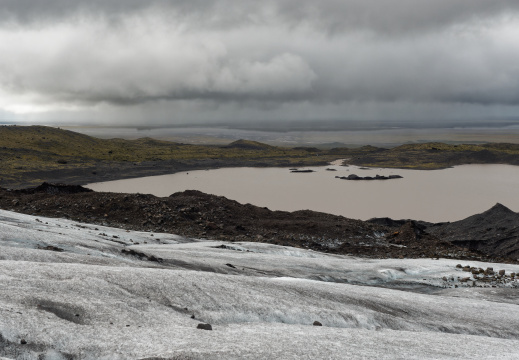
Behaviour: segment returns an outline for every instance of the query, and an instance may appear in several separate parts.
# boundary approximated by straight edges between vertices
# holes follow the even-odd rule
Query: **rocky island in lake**
[[[336,176],[334,177],[343,180],[381,180],[398,179],[403,178],[403,177],[399,175],[395,175],[383,176],[377,174],[375,177],[368,176],[364,177],[361,177],[355,174],[351,174],[348,176]]]

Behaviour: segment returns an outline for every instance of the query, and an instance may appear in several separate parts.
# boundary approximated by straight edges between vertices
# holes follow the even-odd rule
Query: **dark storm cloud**
[[[518,11],[519,3],[514,0],[434,0],[323,0],[319,1],[309,0],[217,0],[213,1],[201,0],[150,0],[146,1],[136,0],[3,0],[0,12],[3,18],[24,22],[54,21],[73,16],[89,14],[117,17],[141,12],[153,8],[202,20],[208,26],[222,25],[233,26],[248,22],[269,22],[275,17],[290,24],[299,23],[309,23],[313,26],[320,26],[332,31],[342,31],[361,28],[387,32],[412,31],[422,29],[431,29],[460,23],[470,20],[487,18]]]
[[[67,110],[80,111],[91,106],[121,108],[140,106],[145,118],[159,102],[163,115],[180,107],[221,118],[270,113],[280,118],[306,116],[335,117],[339,114],[362,113],[362,109],[383,109],[387,103],[397,104],[395,114],[430,109],[426,104],[449,108],[458,104],[484,106],[519,105],[519,44],[519,0],[320,0],[240,0],[179,0],[175,1],[157,0],[2,0],[0,11],[0,108],[19,112]]]

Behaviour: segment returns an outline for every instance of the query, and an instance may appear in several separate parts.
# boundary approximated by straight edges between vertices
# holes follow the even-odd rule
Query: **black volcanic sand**
[[[499,262],[516,262],[509,259],[519,257],[519,250],[515,238],[515,246],[506,247],[476,246],[464,242],[460,243],[456,237],[448,236],[440,231],[454,233],[455,228],[462,234],[465,230],[463,222],[456,228],[456,223],[431,224],[411,221],[396,221],[389,219],[375,219],[367,222],[308,210],[292,212],[274,211],[249,204],[241,204],[223,197],[205,194],[198,191],[185,191],[161,198],[152,195],[107,193],[100,193],[78,186],[49,184],[45,183],[39,187],[21,190],[9,190],[0,188],[0,208],[40,216],[69,218],[78,221],[142,231],[175,233],[186,237],[233,241],[254,241],[312,249],[318,251],[374,258],[403,258],[438,257]],[[506,226],[519,226],[519,215],[509,211],[511,220]],[[489,241],[496,241],[495,236]]]

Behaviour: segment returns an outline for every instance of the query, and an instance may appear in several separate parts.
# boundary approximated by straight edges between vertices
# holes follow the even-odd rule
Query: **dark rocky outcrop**
[[[45,182],[40,185],[34,188],[25,189],[20,191],[30,194],[38,193],[55,194],[53,195],[60,194],[73,194],[89,192],[93,192],[93,190],[84,187],[79,185],[73,185],[49,183]]]
[[[386,226],[392,228],[397,228],[405,224],[407,220],[395,220],[388,217],[383,217],[385,218],[373,218],[366,221],[368,222],[382,226]]]
[[[418,225],[415,221],[408,221],[400,227],[398,231],[394,232],[390,237],[390,242],[397,244],[404,244],[413,243],[418,241],[422,239],[426,234],[423,226]]]
[[[459,221],[434,225],[427,228],[429,233],[463,247],[482,252],[491,256],[519,259],[519,214],[498,203],[490,209],[482,213],[474,215]]]

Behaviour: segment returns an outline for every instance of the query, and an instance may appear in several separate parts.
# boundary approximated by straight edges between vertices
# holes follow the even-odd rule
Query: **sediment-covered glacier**
[[[460,261],[441,259],[397,259],[375,260],[323,254],[307,250],[257,243],[224,243],[220,241],[200,241],[167,234],[134,232],[58,219],[40,218],[0,210],[0,357],[15,359],[222,359],[249,359],[351,358],[374,359],[395,358],[418,359],[482,358],[515,359],[519,357],[519,297],[516,280],[502,281],[495,287],[464,280],[469,274],[456,267]],[[519,273],[519,266],[461,261],[464,265],[502,269],[507,273]],[[196,329],[199,323],[211,323],[212,331]],[[312,326],[316,320],[323,326]]]

